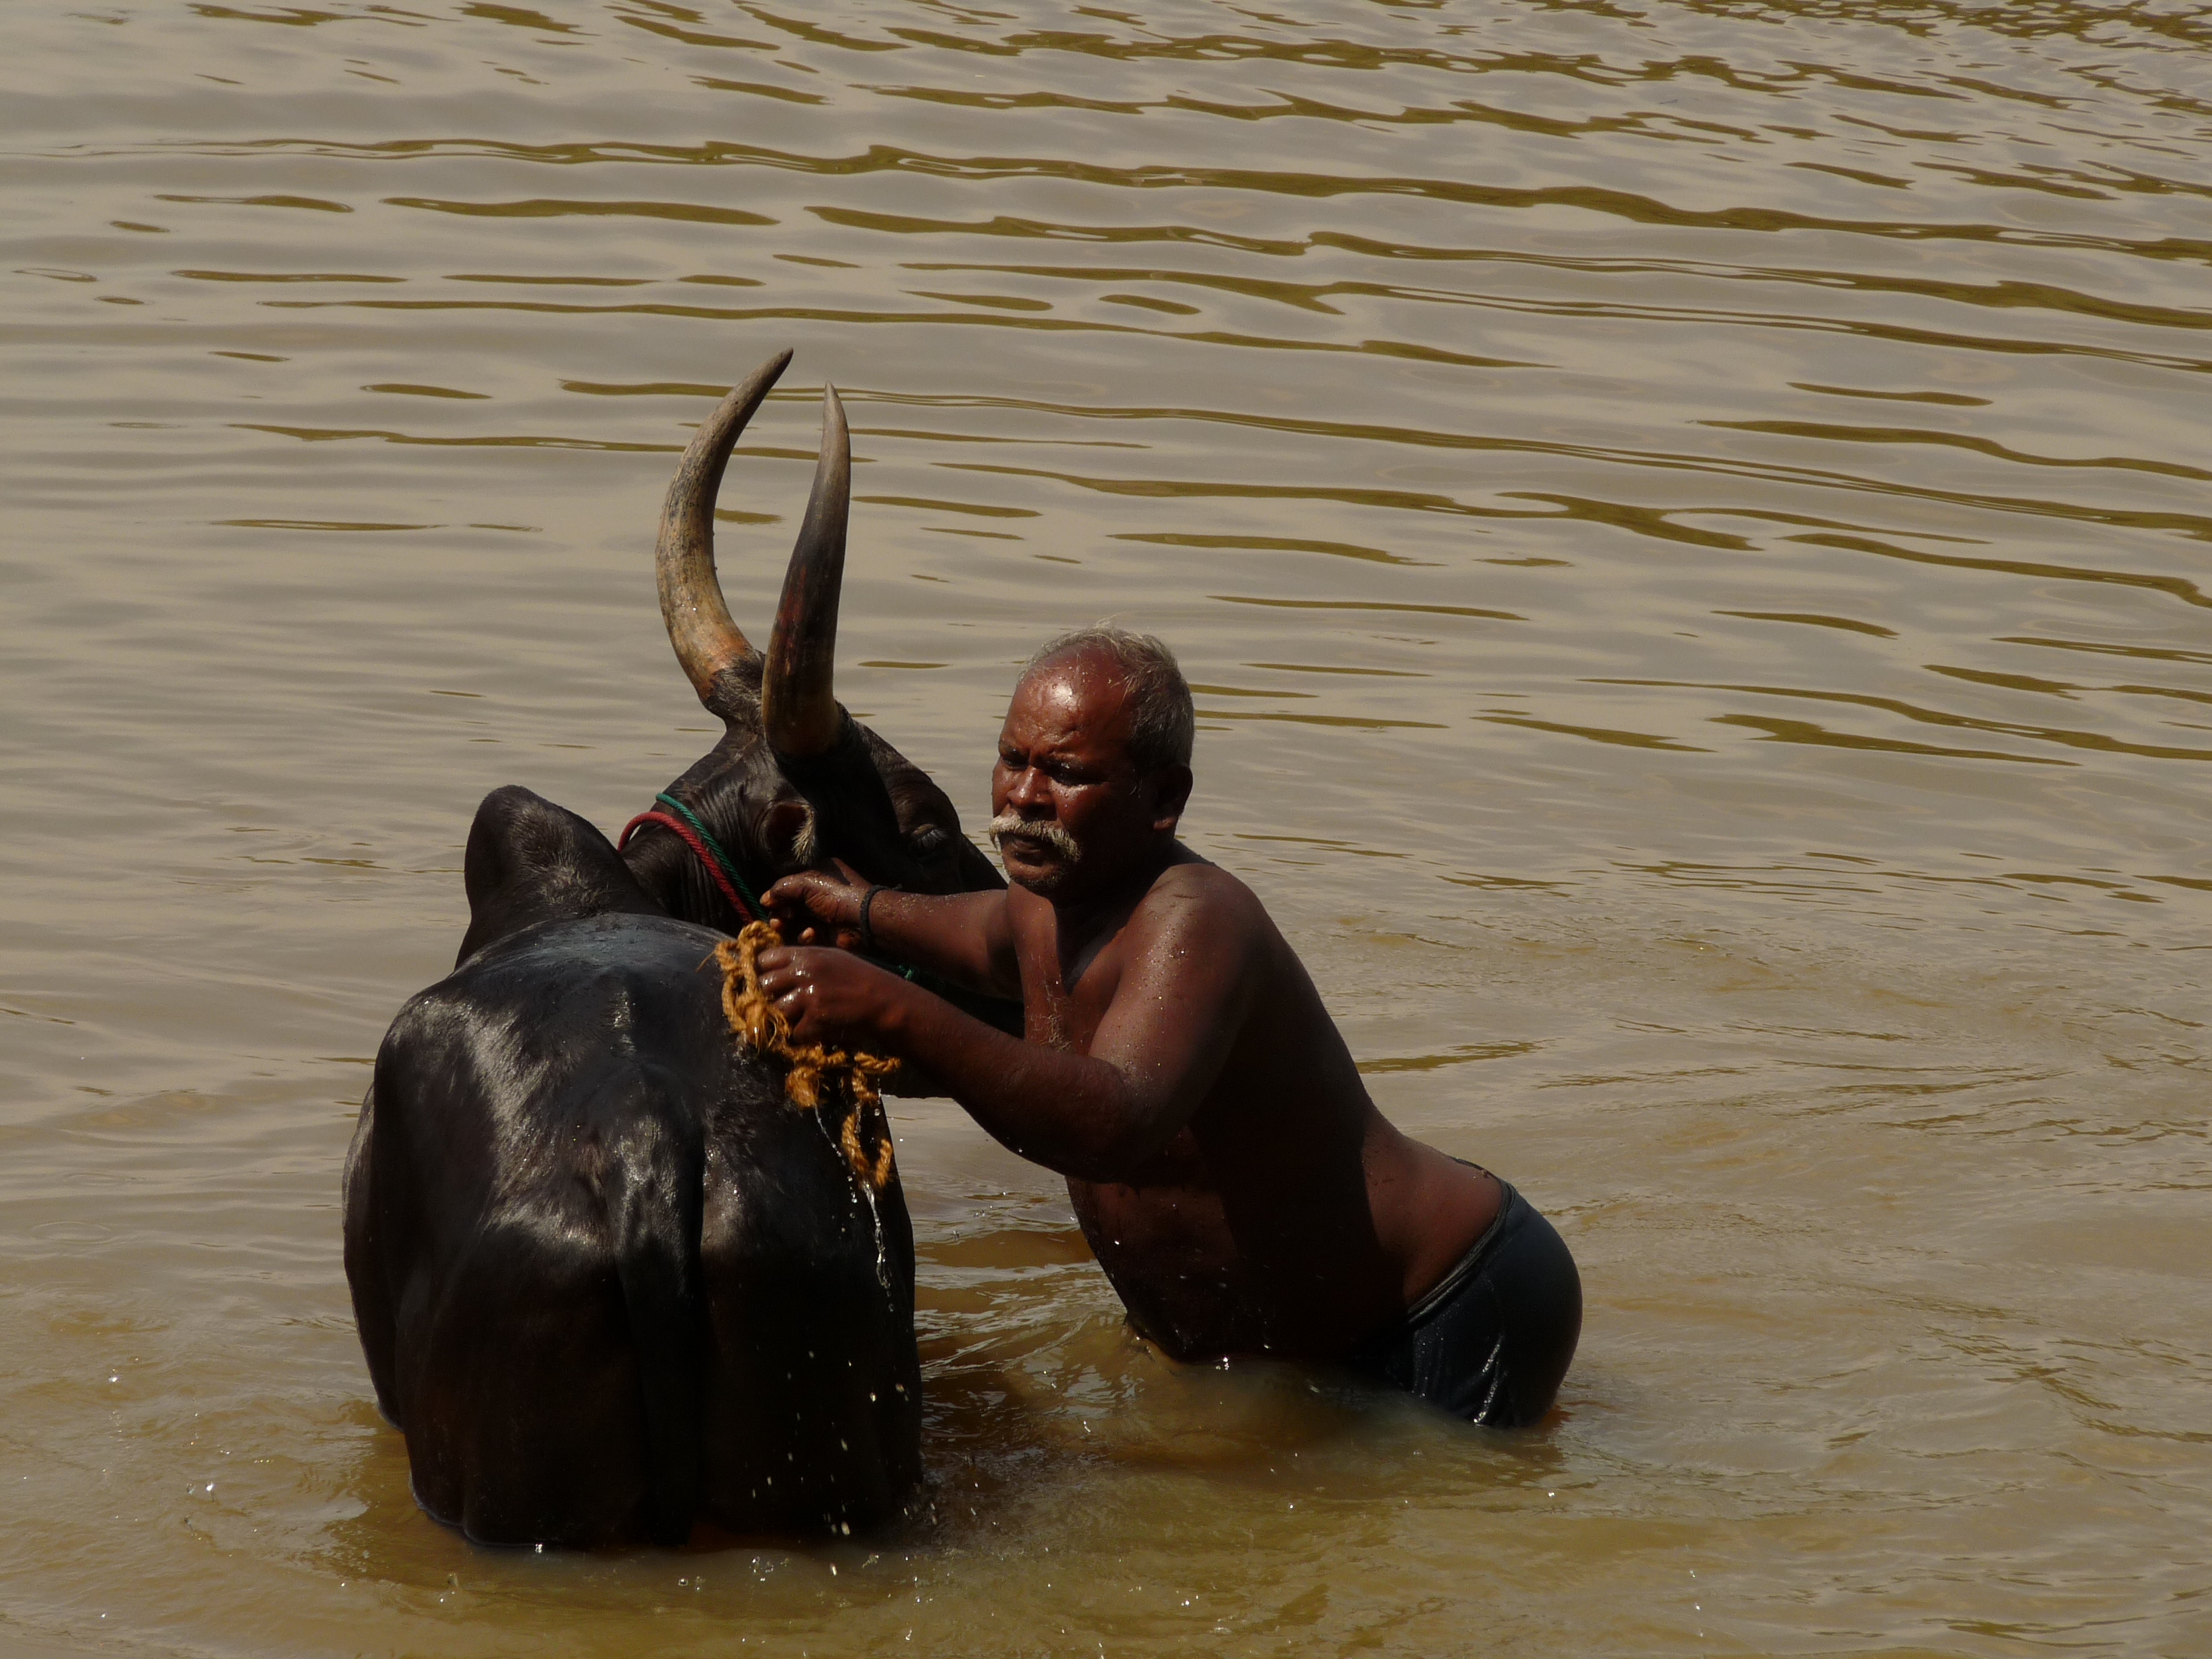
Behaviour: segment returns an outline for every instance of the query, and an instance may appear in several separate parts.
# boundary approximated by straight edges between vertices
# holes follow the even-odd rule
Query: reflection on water
[[[2206,1647],[2205,1030],[2212,670],[2205,616],[2212,8],[1682,3],[967,7],[946,3],[112,3],[12,17],[5,64],[7,445],[0,1111],[9,1643],[166,1651],[735,1651],[1190,1652],[2192,1651]],[[370,1405],[337,1261],[336,1171],[371,1050],[394,1006],[451,960],[467,814],[507,781],[617,823],[707,743],[655,618],[646,549],[671,458],[732,376],[787,343],[799,356],[732,469],[720,518],[732,607],[763,620],[812,461],[812,400],[834,377],[851,413],[859,472],[840,688],[980,821],[988,745],[1013,666],[1048,630],[1110,613],[1170,637],[1200,692],[1196,844],[1255,884],[1311,961],[1385,1109],[1413,1132],[1503,1170],[1559,1218],[1583,1265],[1589,1323],[1556,1427],[1519,1440],[1462,1433],[1286,1370],[1176,1370],[1127,1336],[1054,1187],[929,1102],[899,1120],[920,1236],[935,1510],[906,1534],[817,1552],[730,1546],[587,1559],[472,1551],[414,1511],[401,1448]]]

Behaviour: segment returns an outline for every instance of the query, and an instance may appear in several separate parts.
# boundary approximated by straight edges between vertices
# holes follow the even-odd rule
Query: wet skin
[[[862,888],[817,872],[785,878],[765,896],[788,939],[833,938],[846,949],[800,946],[762,952],[763,982],[804,1040],[853,1042],[909,1058],[933,1075],[986,1130],[1014,1152],[1065,1175],[1080,1227],[1140,1333],[1182,1359],[1258,1353],[1309,1359],[1340,1358],[1386,1328],[1465,1251],[1497,1213],[1498,1182],[1400,1133],[1378,1113],[1306,971],[1249,888],[1179,843],[1175,833],[1193,778],[1182,765],[1140,775],[1128,755],[1129,708],[1109,659],[1080,653],[1042,663],[1018,686],[1002,731],[993,782],[993,811],[1064,830],[1079,856],[1017,831],[1000,837],[1011,890],[937,897],[878,890],[868,915],[878,950],[974,988],[1024,999],[1027,1040],[1008,1037],[854,954]]]

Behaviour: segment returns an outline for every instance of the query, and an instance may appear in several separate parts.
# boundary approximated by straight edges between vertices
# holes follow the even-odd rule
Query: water
[[[34,1654],[946,1653],[2199,1653],[2212,1649],[2206,1021],[2212,686],[2203,376],[2212,366],[2212,8],[2183,4],[1395,3],[1051,5],[92,1],[15,6],[4,24],[6,558],[0,560],[0,1645]],[[459,848],[476,799],[515,781],[615,826],[708,743],[653,611],[649,539],[673,458],[715,392],[784,343],[799,356],[730,472],[722,562],[740,622],[763,629],[810,473],[821,380],[845,395],[859,462],[840,692],[951,790],[973,830],[1012,666],[1048,630],[1109,614],[1168,636],[1204,690],[1192,841],[1255,886],[1312,964],[1388,1112],[1412,1131],[1503,1170],[1556,1218],[1583,1264],[1589,1317],[1556,1425],[1527,1439],[1464,1433],[1262,1368],[1177,1371],[1127,1338],[1056,1188],[932,1102],[899,1107],[902,1168],[916,1210],[935,1517],[909,1535],[803,1551],[730,1547],[587,1558],[477,1551],[414,1510],[398,1438],[374,1416],[337,1263],[337,1172],[371,1053],[395,1006],[448,964],[462,925]]]

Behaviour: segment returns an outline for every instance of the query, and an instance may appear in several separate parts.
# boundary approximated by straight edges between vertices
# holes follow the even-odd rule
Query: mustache
[[[995,816],[986,827],[995,847],[1010,836],[1042,846],[1064,863],[1073,864],[1079,860],[1082,851],[1073,837],[1058,823],[1048,820],[1028,820],[1010,811]]]

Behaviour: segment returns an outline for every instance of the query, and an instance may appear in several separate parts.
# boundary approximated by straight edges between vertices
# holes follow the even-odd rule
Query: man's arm
[[[763,988],[793,1022],[799,1041],[869,1041],[924,1066],[994,1138],[1024,1158],[1076,1179],[1103,1182],[1127,1180],[1181,1131],[1213,1087],[1261,977],[1264,938],[1237,908],[1198,896],[1155,896],[1162,914],[1133,919],[1119,984],[1086,1055],[1022,1042],[985,1025],[926,992],[845,953],[818,951],[763,951],[759,959]]]
[[[1018,1001],[1021,995],[1019,972],[1004,890],[929,896],[878,886],[867,905],[868,930],[875,952],[925,969],[951,984]],[[781,878],[763,895],[767,908],[784,927],[785,936],[806,943],[823,932],[848,951],[860,945],[861,906],[870,889],[865,883],[841,883],[823,872],[806,872]]]

